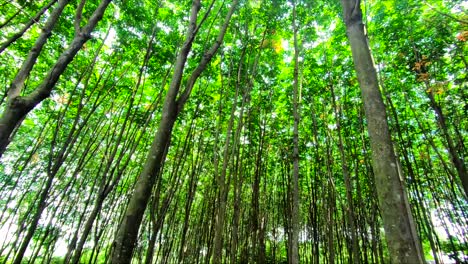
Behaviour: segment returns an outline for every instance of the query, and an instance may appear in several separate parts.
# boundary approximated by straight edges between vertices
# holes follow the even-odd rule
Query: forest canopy
[[[468,147],[468,0],[334,0],[330,1],[284,0],[2,0],[0,10],[0,263],[331,263],[468,263]]]

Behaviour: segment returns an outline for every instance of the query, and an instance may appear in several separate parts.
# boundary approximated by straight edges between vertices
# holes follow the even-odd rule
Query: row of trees
[[[104,263],[210,263],[424,263],[428,258],[442,264],[448,255],[461,262],[468,252],[466,219],[468,180],[465,158],[468,121],[466,39],[468,35],[467,5],[458,1],[322,1],[179,1],[14,1],[0,3],[0,77],[3,81],[0,124],[0,185],[1,224],[0,257],[1,263]]]

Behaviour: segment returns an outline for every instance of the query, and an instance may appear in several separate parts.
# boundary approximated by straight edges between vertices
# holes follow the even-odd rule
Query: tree
[[[74,23],[75,28],[74,37],[69,46],[60,56],[39,85],[32,92],[27,95],[22,96],[25,80],[29,77],[39,55],[57,23],[59,18],[69,1],[67,0],[60,0],[43,27],[42,32],[36,40],[27,57],[12,82],[8,91],[8,96],[6,104],[0,119],[0,157],[2,156],[11,140],[15,130],[19,127],[27,114],[37,105],[45,99],[49,97],[55,85],[68,65],[83,46],[91,37],[92,32],[102,18],[107,7],[112,0],[102,0],[88,19],[87,23],[81,27],[82,19],[82,12],[86,1],[81,1],[76,11]]]
[[[299,178],[299,129],[300,115],[299,108],[300,110],[299,89],[300,84],[299,75],[299,52],[298,27],[296,24],[296,4],[294,0],[293,3],[292,25],[293,31],[294,55],[293,85],[293,116],[294,120],[293,133],[293,158],[292,189],[291,188],[292,195],[291,224],[290,249],[290,263],[296,264],[299,263],[299,246],[300,218],[300,201]]]
[[[188,28],[185,41],[177,58],[172,79],[164,103],[162,111],[162,118],[152,144],[142,171],[135,185],[134,191],[115,239],[111,263],[130,263],[135,245],[140,225],[157,176],[160,172],[161,166],[168,148],[173,127],[178,115],[182,110],[198,78],[217,51],[222,42],[232,15],[237,5],[237,1],[233,2],[225,19],[215,43],[211,47],[203,56],[200,62],[190,76],[183,92],[179,94],[186,61],[194,40],[203,22],[197,24],[198,13],[201,7],[200,0],[194,0],[192,4]],[[210,13],[211,6],[205,17]]]
[[[395,155],[387,121],[387,117],[377,78],[377,74],[370,51],[362,20],[362,13],[359,0],[342,0],[344,19],[360,86],[368,125],[367,124],[372,153],[373,168],[379,203],[391,257],[393,263],[424,263],[424,256],[421,249],[421,245],[415,229],[414,222],[408,202],[403,180],[396,155]]]
[[[337,1],[238,1],[237,6],[228,1],[169,0],[153,1],[112,1],[86,41],[57,80],[48,96],[27,113],[15,130],[0,162],[0,263],[108,263],[346,263],[417,263],[423,259],[437,263],[448,257],[464,262],[468,254],[467,207],[461,165],[467,155],[467,46],[466,8],[460,1],[433,0],[429,3],[415,0],[366,1],[360,14],[359,3],[342,1],[355,9],[347,26],[342,20],[343,6]],[[11,84],[39,38],[47,38],[21,87],[19,98],[31,97],[75,37],[76,28],[85,26],[102,1],[11,0],[0,2],[0,111],[6,111]],[[58,11],[59,15],[47,37],[42,30]],[[399,254],[409,253],[402,262]]]

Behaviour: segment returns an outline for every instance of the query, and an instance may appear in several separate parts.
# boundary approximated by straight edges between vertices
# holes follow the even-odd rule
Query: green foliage
[[[163,103],[171,79],[174,63],[185,37],[191,1],[144,1],[122,0],[112,2],[95,31],[62,75],[49,98],[41,103],[25,118],[0,162],[0,226],[9,234],[0,240],[0,262],[11,262],[31,224],[48,177],[53,178],[39,222],[28,248],[43,253],[49,248],[69,247],[73,236],[78,241],[95,205],[101,204],[85,243],[80,260],[104,263],[130,197],[163,113]],[[269,1],[254,0],[240,2],[219,50],[196,84],[173,129],[171,143],[141,227],[134,259],[144,261],[152,237],[156,235],[154,262],[210,262],[206,254],[211,253],[219,198],[219,174],[223,167],[226,146],[227,209],[224,236],[224,256],[230,263],[231,253],[238,262],[255,263],[264,242],[265,263],[287,263],[293,152],[293,100],[294,48],[292,26],[292,1]],[[428,239],[433,239],[439,251],[448,254],[459,251],[467,252],[466,200],[448,149],[448,136],[462,160],[467,158],[468,123],[467,48],[467,25],[456,20],[466,21],[466,6],[456,1],[363,1],[365,20],[394,141],[425,255],[429,258],[433,251]],[[339,1],[295,1],[298,32],[300,92],[299,149],[301,214],[301,260],[322,263],[330,258],[333,250],[336,262],[349,262],[351,254],[350,223],[346,216],[352,203],[362,260],[371,263],[387,262],[389,258],[379,212],[375,192],[368,139],[358,80],[355,75]],[[59,20],[25,83],[24,96],[35,90],[75,35],[73,24],[78,1],[70,1]],[[0,110],[6,107],[8,89],[50,14],[50,9],[21,37],[0,54]],[[230,1],[214,1],[210,12],[201,26],[186,64],[181,90],[207,50],[215,41]],[[0,4],[0,45],[17,32],[48,1],[9,1]],[[452,241],[444,241],[437,233],[434,214],[440,215],[440,222],[453,224],[457,231],[451,231]],[[99,1],[86,1],[81,25],[85,24]],[[342,163],[347,165],[351,181],[351,201],[347,199]],[[442,128],[429,95],[445,116],[447,133]],[[51,262],[63,262],[65,253],[51,252]],[[208,10],[210,1],[202,1],[198,24]],[[345,160],[341,158],[338,140],[342,136]],[[226,143],[233,108],[230,142]],[[332,104],[332,88],[336,103]],[[231,248],[236,235],[237,245]]]

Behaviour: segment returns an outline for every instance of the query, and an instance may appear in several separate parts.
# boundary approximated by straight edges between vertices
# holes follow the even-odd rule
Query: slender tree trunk
[[[145,163],[143,170],[137,180],[134,191],[116,236],[113,249],[111,263],[130,263],[137,237],[139,228],[156,178],[160,170],[163,160],[164,152],[169,143],[173,126],[177,117],[177,107],[176,98],[180,85],[184,66],[194,38],[196,24],[196,20],[199,8],[199,2],[194,1],[192,8],[190,23],[191,24],[187,34],[187,38],[179,54],[176,64],[172,81],[164,103],[162,117],[155,137]]]
[[[280,167],[281,165],[280,175],[281,173],[281,187],[279,187],[283,190],[281,193],[281,201],[282,211],[283,225],[284,233],[290,238],[291,236],[291,218],[292,220],[291,213],[291,200],[290,196],[291,192],[290,179],[291,178],[290,173],[290,166],[289,161],[282,161]],[[285,245],[287,258],[289,264],[291,260],[291,244],[292,240],[287,238],[284,243]]]
[[[434,97],[433,92],[428,92],[427,94],[430,101],[430,105],[436,114],[437,122],[447,143],[447,149],[450,155],[451,160],[455,167],[465,193],[465,198],[468,198],[468,173],[466,165],[460,157],[458,151],[457,151],[453,140],[448,130],[444,114],[443,114],[441,106],[437,103]],[[429,90],[429,84],[427,81],[425,82],[427,90]]]
[[[328,257],[327,259],[329,264],[335,264],[335,236],[336,230],[334,230],[335,224],[336,197],[335,192],[336,188],[333,179],[332,165],[333,167],[332,153],[330,145],[330,137],[331,136],[327,135],[326,151],[327,155],[326,167],[327,169],[327,202],[326,200],[327,207],[327,241]]]
[[[12,83],[8,92],[8,99],[3,112],[0,117],[0,158],[9,144],[14,133],[19,127],[26,116],[33,108],[45,99],[49,97],[55,85],[68,65],[83,46],[91,37],[91,33],[102,18],[107,7],[111,0],[102,0],[99,5],[89,19],[87,24],[76,32],[74,38],[67,49],[60,56],[55,64],[48,73],[40,85],[30,94],[26,96],[20,96],[24,86],[24,82],[29,75],[43,46],[48,38],[61,13],[67,4],[68,0],[59,1],[59,6],[53,12],[54,16],[50,16],[43,34],[39,37],[19,72]]]
[[[0,50],[0,54],[6,50],[10,45],[23,36],[24,33],[35,23],[37,23],[42,15],[47,11],[48,11],[50,7],[58,1],[59,0],[52,0],[48,3],[41,9],[25,24],[21,30],[14,34],[5,41],[5,42],[1,43]],[[61,8],[63,4],[67,4],[68,0],[64,1],[59,4],[59,9]],[[61,11],[59,12],[60,14],[63,9],[58,11]],[[56,10],[55,9],[52,13],[56,12]],[[55,22],[51,24],[54,26]],[[20,12],[20,10],[17,11]]]
[[[15,264],[20,264],[23,258],[27,248],[36,230],[43,211],[45,210],[54,179],[55,179],[59,170],[70,153],[71,149],[77,140],[79,135],[83,128],[87,124],[90,115],[86,118],[78,125],[77,121],[78,121],[79,114],[78,113],[73,127],[69,132],[65,141],[60,149],[54,149],[57,143],[58,131],[61,124],[59,121],[53,135],[53,139],[51,144],[47,170],[47,180],[43,190],[41,191],[37,207],[30,224],[26,235],[22,242],[13,262]]]
[[[248,95],[250,94],[250,86],[246,87],[243,95],[239,118],[236,129],[232,145],[231,144],[231,138],[238,102],[238,95],[240,84],[240,80],[238,80],[236,92],[233,104],[232,105],[229,123],[226,133],[226,139],[223,152],[223,163],[221,172],[217,178],[218,181],[219,193],[218,197],[219,205],[217,212],[215,227],[214,247],[213,256],[213,264],[222,263],[223,235],[227,203],[227,196],[229,192],[229,183],[226,179],[227,170],[234,152],[237,148],[237,144],[239,140],[241,131],[243,127],[243,121],[244,109]],[[239,69],[239,75],[241,71],[241,66]]]
[[[264,237],[261,236],[262,230],[262,219],[260,211],[260,191],[261,179],[263,167],[262,155],[263,151],[264,137],[264,129],[260,126],[259,144],[255,159],[255,166],[253,183],[252,194],[252,212],[251,216],[252,236],[252,246],[254,250],[254,254],[256,263],[264,263],[265,261],[264,257],[265,255],[263,244]]]
[[[179,248],[178,258],[178,262],[181,263],[184,261],[188,251],[186,248],[186,237],[188,232],[189,226],[189,221],[192,209],[192,206],[197,188],[198,175],[200,166],[199,163],[200,155],[203,163],[203,157],[204,159],[203,153],[200,153],[201,149],[199,149],[197,155],[196,160],[192,164],[192,171],[190,175],[190,179],[188,183],[187,197],[186,199],[185,210],[184,223],[182,231],[181,240]]]
[[[177,58],[171,83],[164,102],[162,116],[160,123],[142,171],[135,185],[134,190],[124,216],[117,233],[114,243],[110,263],[130,263],[137,238],[139,228],[157,176],[160,171],[163,160],[165,150],[169,145],[173,127],[178,115],[186,102],[196,81],[218,49],[222,42],[228,26],[231,17],[237,4],[237,0],[232,4],[223,24],[219,34],[214,44],[204,55],[201,61],[192,73],[187,82],[185,89],[178,100],[177,100],[187,57],[190,51],[195,37],[198,31],[197,20],[198,15],[201,5],[200,0],[194,0],[192,4],[188,30],[185,41]]]
[[[345,153],[341,127],[341,107],[339,110],[336,102],[334,89],[333,84],[330,84],[330,89],[332,97],[332,105],[334,109],[337,122],[338,144],[341,160],[341,165],[345,187],[346,197],[348,205],[345,209],[345,213],[349,224],[349,230],[351,234],[351,248],[352,254],[350,259],[352,263],[358,264],[360,263],[359,252],[359,243],[356,229],[355,220],[355,213],[353,201],[352,190],[352,184],[349,171],[347,158]]]
[[[226,202],[227,194],[229,191],[229,187],[226,181],[226,177],[227,169],[231,157],[229,154],[229,148],[231,143],[231,139],[235,116],[235,111],[236,113],[238,103],[239,87],[239,83],[237,83],[234,98],[232,105],[229,122],[226,133],[226,140],[224,145],[223,154],[223,161],[221,171],[220,173],[215,172],[215,176],[217,184],[218,190],[218,194],[216,206],[216,216],[215,221],[213,253],[212,262],[216,264],[218,263],[222,263],[222,257],[224,225],[226,210]],[[239,72],[241,72],[242,60],[239,67]],[[243,109],[241,109],[241,115],[243,115]],[[221,131],[217,131],[218,134]]]
[[[31,223],[29,227],[26,235],[22,242],[13,262],[13,264],[19,264],[21,263],[27,248],[35,232],[41,216],[43,211],[46,207],[47,203],[46,202],[50,189],[52,185],[55,174],[50,173],[47,178],[47,181],[45,186],[41,193],[37,208],[35,212]]]
[[[376,71],[368,44],[368,40],[365,34],[360,5],[360,0],[342,0],[344,19],[346,25],[348,38],[350,43],[356,70],[361,89],[368,126],[368,130],[372,152],[373,167],[379,203],[392,263],[424,263],[424,257],[416,231],[404,188],[404,179],[397,169],[398,162],[394,152],[388,126],[386,112],[379,88]]]
[[[309,107],[311,108],[312,128],[313,140],[315,144],[314,153],[314,160],[313,164],[314,168],[313,177],[310,184],[311,194],[311,201],[309,206],[309,210],[312,232],[313,243],[311,252],[312,256],[312,263],[316,264],[320,263],[320,229],[319,204],[319,194],[320,188],[316,188],[320,185],[319,175],[323,174],[322,173],[322,161],[319,150],[320,150],[319,141],[317,136],[319,132],[317,124],[317,114],[314,107],[315,102]]]
[[[300,201],[299,178],[299,124],[300,120],[299,107],[299,58],[299,49],[297,33],[298,29],[296,23],[296,3],[293,1],[293,17],[292,21],[294,42],[294,60],[293,83],[293,116],[294,120],[293,131],[293,166],[291,195],[292,199],[291,214],[291,237],[288,238],[291,240],[290,263],[293,264],[299,264],[299,243],[300,221],[301,218],[300,213]]]
[[[234,186],[233,197],[234,197],[232,226],[230,252],[230,263],[237,263],[238,248],[239,234],[238,234],[242,200],[241,201],[241,196],[243,188],[242,189],[243,183],[243,171],[238,169],[242,167],[242,159],[243,155],[241,155],[238,150],[237,155],[236,163],[233,178]]]

